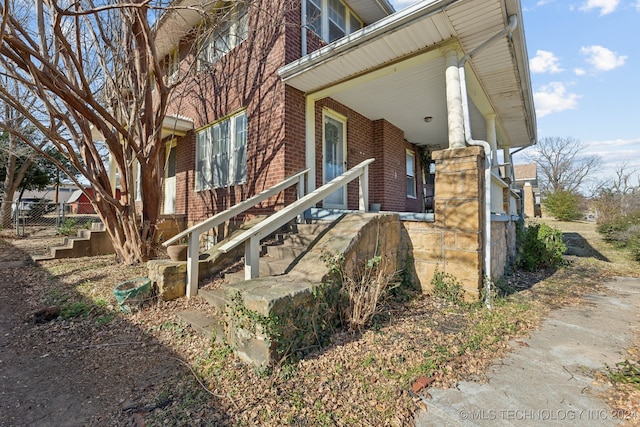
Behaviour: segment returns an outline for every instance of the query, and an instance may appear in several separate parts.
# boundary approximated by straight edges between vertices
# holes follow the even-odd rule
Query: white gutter
[[[483,277],[485,293],[485,303],[487,308],[491,308],[491,302],[490,298],[491,290],[491,178],[492,150],[490,144],[486,141],[472,139],[470,119],[469,103],[466,85],[465,68],[465,63],[482,49],[506,35],[512,34],[517,25],[517,17],[511,14],[507,27],[477,47],[472,51],[464,56],[459,62],[460,85],[462,100],[464,129],[466,144],[473,146],[479,146],[483,147],[485,154],[485,213],[484,236],[483,240],[484,244],[484,273]]]

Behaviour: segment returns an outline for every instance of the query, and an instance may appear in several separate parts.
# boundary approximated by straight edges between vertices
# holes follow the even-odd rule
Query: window
[[[222,120],[198,132],[196,136],[196,180],[195,185],[196,191],[240,184],[246,182],[247,167],[246,166],[247,124],[246,111],[237,114]]]
[[[177,48],[172,51],[169,55],[167,59],[167,80],[168,84],[174,83],[178,80],[180,68],[179,67],[179,52]]]
[[[412,152],[407,150],[406,155],[406,173],[407,181],[406,179],[407,191],[407,197],[416,199],[416,187],[415,164],[415,154]]]
[[[199,45],[197,67],[199,71],[208,67],[234,48],[247,39],[248,33],[248,15],[247,4],[243,2],[235,4],[226,1],[225,4],[216,10],[215,14],[212,18],[212,24],[205,26],[205,31],[206,37],[201,38]]]
[[[363,24],[357,16],[343,3],[339,0],[306,0],[306,24],[308,28],[318,35],[324,40],[330,43],[355,31],[362,28]]]

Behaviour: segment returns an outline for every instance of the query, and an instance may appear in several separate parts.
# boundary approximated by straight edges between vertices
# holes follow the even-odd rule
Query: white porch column
[[[492,166],[497,165],[497,145],[496,122],[495,124],[496,114],[492,114],[485,115],[486,129],[486,141],[490,144],[492,151]]]
[[[305,139],[306,139],[305,146],[306,167],[310,170],[307,175],[307,193],[314,191],[316,187],[316,175],[315,128],[315,99],[310,96],[306,96],[305,126],[306,130]]]
[[[464,148],[466,145],[465,141],[463,112],[460,79],[458,53],[455,49],[445,51],[446,67],[445,75],[446,83],[447,113],[448,127],[449,148]]]
[[[507,147],[503,149],[504,164],[505,163],[506,164],[505,168],[506,174],[507,177],[511,179],[511,185],[513,189],[515,186],[515,178],[513,174],[513,168],[512,159],[510,153],[510,149],[511,148]]]

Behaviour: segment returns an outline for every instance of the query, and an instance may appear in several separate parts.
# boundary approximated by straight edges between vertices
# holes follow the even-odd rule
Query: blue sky
[[[598,177],[602,178],[613,174],[615,167],[626,162],[629,166],[640,168],[640,0],[521,0],[538,127],[538,138],[551,137],[570,137],[578,139],[589,146],[584,153],[600,155],[605,163],[605,167]],[[391,0],[397,11],[417,2],[415,0]]]

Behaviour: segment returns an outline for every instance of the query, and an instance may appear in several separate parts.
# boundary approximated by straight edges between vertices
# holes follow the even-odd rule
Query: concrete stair
[[[188,323],[195,330],[206,338],[220,344],[224,342],[225,331],[224,330],[224,324],[222,321],[215,317],[208,316],[200,311],[192,310],[186,310],[176,313],[177,317],[186,323]]]
[[[261,253],[266,254],[260,258],[260,276],[275,276],[284,274],[297,258],[304,254],[309,247],[329,226],[329,222],[318,222],[314,224],[296,224],[292,225],[291,232],[277,234],[274,243],[263,246]],[[225,274],[225,280],[230,283],[237,283],[245,280],[244,275],[244,269]]]
[[[49,254],[37,255],[32,256],[33,262],[67,258],[74,258],[88,256],[106,255],[115,253],[114,249],[108,234],[101,223],[93,223],[91,229],[78,230],[76,236],[72,236],[64,237],[62,245],[49,248]]]
[[[270,243],[264,245],[261,252],[263,255],[260,260],[260,276],[277,276],[286,273],[299,257],[306,252],[309,248],[329,227],[329,221],[313,224],[301,224],[293,225],[290,232],[277,234]],[[189,324],[197,331],[207,338],[221,341],[224,336],[224,329],[222,320],[216,316],[212,316],[196,311],[183,311],[176,314],[180,319]],[[200,289],[197,294],[215,308],[217,313],[221,313],[228,302],[225,297],[224,289]],[[236,283],[244,281],[244,267],[237,272],[226,273],[224,277],[227,282]]]

